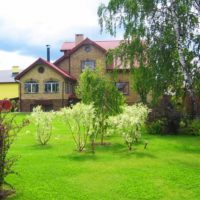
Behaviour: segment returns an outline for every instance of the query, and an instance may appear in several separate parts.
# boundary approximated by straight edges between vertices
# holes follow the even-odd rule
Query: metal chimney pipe
[[[50,62],[50,45],[46,45],[47,49],[47,61]]]

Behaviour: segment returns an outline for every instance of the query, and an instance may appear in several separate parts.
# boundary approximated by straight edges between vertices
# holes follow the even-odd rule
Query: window
[[[82,61],[81,64],[81,70],[82,70],[86,69],[84,68],[95,69],[95,60],[84,60],[86,61]]]
[[[48,93],[55,93],[59,92],[59,82],[57,81],[49,81],[45,82],[45,92]]]
[[[75,91],[73,83],[69,82],[66,82],[66,93],[70,94],[74,93],[74,89]]]
[[[115,84],[119,91],[123,93],[124,95],[128,95],[129,93],[129,83],[127,82],[119,82],[115,83]]]
[[[24,84],[25,88],[25,93],[38,93],[39,91],[39,84],[35,81],[28,81]]]
[[[89,45],[85,45],[84,49],[86,52],[90,52],[91,50],[91,46]]]
[[[38,69],[39,74],[40,73],[44,73],[45,70],[43,66],[40,66]]]

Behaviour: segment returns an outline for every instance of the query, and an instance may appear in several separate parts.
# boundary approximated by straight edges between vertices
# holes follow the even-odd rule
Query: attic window
[[[38,69],[39,74],[40,73],[44,73],[44,67],[40,66]]]
[[[90,52],[91,50],[91,46],[89,45],[85,45],[84,49],[86,52]]]

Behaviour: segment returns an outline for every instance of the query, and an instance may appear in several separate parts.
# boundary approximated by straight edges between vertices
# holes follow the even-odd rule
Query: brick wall
[[[31,108],[34,106],[41,105],[45,110],[45,106],[49,108],[50,108],[51,105],[53,107],[51,108],[55,111],[56,111],[63,107],[68,105],[68,101],[66,100],[58,99],[40,100],[27,99],[25,100],[21,100],[20,103],[21,107],[20,111],[23,112],[31,112]]]
[[[70,68],[71,75],[72,75],[78,80],[80,76],[81,70],[81,61],[86,60],[95,60],[96,62],[96,66],[100,65],[105,66],[105,53],[104,53],[99,49],[93,46],[91,46],[91,51],[87,52],[84,49],[85,46],[81,46],[77,51],[72,54],[70,59],[71,65],[71,70]]]
[[[29,99],[41,99],[39,100],[46,99],[62,99],[64,94],[64,98],[67,99],[68,99],[68,94],[66,94],[65,83],[65,79],[59,74],[54,70],[44,65],[41,66],[43,66],[45,70],[44,73],[40,73],[39,74],[38,69],[41,65],[37,65],[34,67],[23,76],[22,77],[20,80],[21,84],[21,98],[22,100]],[[53,80],[59,81],[59,92],[57,93],[45,93],[44,88],[44,82],[52,79]],[[34,94],[26,93],[25,94],[24,85],[26,81],[30,81],[31,79],[34,80],[38,81],[39,85],[39,92]]]
[[[77,51],[72,54],[70,58],[67,58],[62,61],[59,65],[61,68],[66,70],[69,71],[69,63],[71,64],[70,69],[70,74],[76,78],[78,80],[80,76],[81,72],[81,61],[86,60],[95,60],[96,62],[96,66],[101,66],[105,68],[105,73],[109,73],[111,76],[112,72],[108,71],[106,71],[106,56],[104,52],[102,52],[102,50],[94,46],[90,45],[91,49],[89,52],[85,51],[85,47],[84,45],[77,50]],[[123,72],[119,72],[117,76],[113,81],[113,84],[115,84],[115,82],[129,82],[129,91],[128,95],[125,95],[126,101],[128,104],[132,104],[139,101],[139,97],[135,91],[134,93],[131,87],[131,78],[130,73],[129,71],[125,71]]]

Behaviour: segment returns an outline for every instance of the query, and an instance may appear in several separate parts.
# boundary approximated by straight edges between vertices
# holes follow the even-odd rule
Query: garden
[[[198,118],[184,118],[168,97],[162,97],[156,107],[150,106],[140,103],[129,106],[124,103],[124,97],[106,77],[99,76],[100,70],[92,70],[86,69],[81,75],[80,82],[76,92],[81,97],[82,101],[58,111],[44,112],[40,106],[35,107],[32,113],[11,113],[7,107],[0,107],[0,114],[0,191],[1,199],[23,200],[28,199],[126,199],[198,199],[200,194],[199,186],[200,178],[200,161],[199,157],[200,149],[200,122]]]
[[[195,136],[165,135],[153,135],[145,134],[141,137],[149,142],[145,150],[142,142],[135,145],[132,151],[128,150],[126,145],[120,135],[107,136],[105,140],[108,145],[97,145],[94,153],[91,152],[90,143],[84,152],[77,152],[74,141],[70,132],[59,119],[55,119],[53,123],[53,129],[51,139],[46,145],[39,145],[36,140],[35,129],[34,125],[30,125],[24,128],[18,135],[13,145],[9,154],[19,156],[17,161],[13,168],[19,175],[9,175],[6,179],[9,183],[13,185],[16,191],[15,195],[9,199],[17,200],[38,199],[94,199],[98,200],[103,199],[166,199],[172,199],[176,200],[183,199],[199,199],[200,192],[199,188],[200,176],[200,161],[199,157],[200,149],[200,138]],[[23,114],[17,116],[18,120],[27,116]]]
[[[71,105],[56,112],[43,112],[40,106],[34,108],[33,113],[11,113],[8,104],[6,106],[0,103],[0,199],[23,200],[62,200],[66,199],[79,200],[130,200],[178,200],[187,199],[196,200],[200,199],[200,191],[199,187],[200,179],[200,99],[200,37],[199,33],[200,17],[200,3],[196,0],[179,1],[173,0],[162,1],[118,0],[109,0],[106,5],[102,3],[98,9],[99,24],[102,30],[115,37],[120,32],[123,36],[123,40],[118,48],[107,51],[106,66],[116,63],[111,73],[106,74],[96,65],[94,70],[85,69],[81,74],[79,84],[76,89],[76,94],[81,101],[75,105]],[[139,96],[138,102],[131,106],[125,105],[124,97],[112,83],[116,83],[118,73],[130,72],[130,89],[134,90]]]

